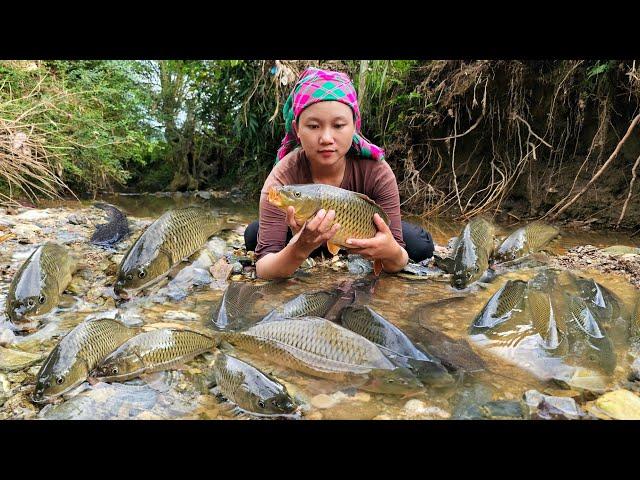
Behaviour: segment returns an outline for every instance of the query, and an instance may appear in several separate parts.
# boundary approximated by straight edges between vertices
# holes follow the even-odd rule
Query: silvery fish
[[[278,321],[260,323],[240,332],[217,332],[220,341],[225,341],[239,348],[261,354],[269,360],[308,374],[341,382],[348,381],[363,389],[377,392],[402,394],[419,391],[423,386],[408,369],[396,367],[375,344],[351,331],[322,318],[314,317],[302,317],[297,319],[285,319]]]
[[[144,232],[132,245],[123,258],[118,270],[114,290],[118,295],[124,290],[138,290],[151,285],[167,275],[172,267],[191,256],[201,248],[210,237],[226,225],[225,220],[200,207],[188,207],[168,211],[151,224]]]
[[[498,248],[495,255],[496,260],[501,261],[510,261],[538,251],[544,247],[555,238],[559,234],[559,230],[555,227],[541,222],[534,222],[516,230],[505,239]]]
[[[78,386],[88,378],[89,374],[104,357],[137,333],[137,329],[129,328],[116,320],[106,319],[96,319],[81,323],[74,328],[66,335],[62,339],[49,355],[42,366],[37,376],[36,385],[33,400],[38,403],[46,403]]]
[[[295,219],[299,222],[309,221],[321,208],[326,211],[334,210],[336,215],[332,225],[337,223],[341,226],[338,231],[327,243],[327,248],[333,255],[337,254],[341,247],[350,247],[345,243],[348,238],[361,239],[366,239],[374,237],[378,231],[373,219],[376,212],[389,225],[390,221],[384,210],[366,195],[324,184],[309,184],[305,185],[289,185],[270,188],[268,199],[272,205],[286,211],[289,205],[295,207]],[[378,275],[382,269],[382,263],[377,259],[374,263],[374,272]]]
[[[296,412],[297,406],[287,391],[286,387],[272,377],[265,374],[253,366],[232,356],[219,352],[216,357],[213,369],[215,383],[220,393],[226,398],[235,404],[243,411],[258,416],[265,417],[288,416]]]
[[[61,295],[70,282],[77,263],[71,256],[67,248],[56,243],[48,242],[36,249],[22,265],[11,281],[6,302],[6,312],[12,323],[19,327],[23,324],[27,325],[32,317],[44,314],[50,311],[58,305]]]
[[[569,348],[568,355],[573,358],[580,366],[602,371],[609,375],[613,373],[616,365],[616,356],[613,344],[599,320],[597,311],[581,298],[565,294],[568,307],[568,316],[567,323],[569,338]]]
[[[211,321],[217,329],[227,329],[236,330],[245,327],[260,319],[253,310],[256,301],[266,296],[279,291],[282,287],[279,281],[272,281],[267,283],[239,282],[231,282],[226,289],[222,298],[211,314]]]
[[[490,299],[480,313],[471,324],[470,331],[471,334],[482,333],[484,330],[492,328],[510,319],[513,314],[522,311],[527,287],[527,283],[520,280],[508,280],[503,287],[498,290]]]
[[[418,379],[426,384],[437,386],[450,385],[454,380],[438,359],[427,352],[416,347],[406,335],[397,327],[369,307],[362,305],[352,305],[344,308],[341,319],[343,325],[350,330],[361,335],[379,346],[386,355],[393,361],[413,371]]]
[[[465,227],[459,236],[454,249],[454,270],[452,280],[452,286],[459,289],[463,289],[480,278],[489,267],[489,259],[493,251],[494,245],[494,228],[492,224],[483,218],[473,218]]]
[[[314,292],[301,294],[285,304],[271,311],[262,321],[268,321],[280,318],[291,318],[305,316],[310,316],[323,317],[335,303],[338,298],[337,292],[318,291],[320,292]]]
[[[101,361],[95,371],[95,378],[108,382],[117,381],[122,382],[136,377],[142,374],[172,369],[190,360],[203,353],[215,348],[216,342],[209,336],[199,332],[185,329],[169,328],[162,328],[141,333],[129,339]]]

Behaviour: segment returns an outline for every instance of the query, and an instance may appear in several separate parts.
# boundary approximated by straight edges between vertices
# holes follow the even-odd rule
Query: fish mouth
[[[282,207],[283,205],[282,198],[279,191],[277,187],[273,186],[269,188],[268,197],[268,202],[277,207]]]

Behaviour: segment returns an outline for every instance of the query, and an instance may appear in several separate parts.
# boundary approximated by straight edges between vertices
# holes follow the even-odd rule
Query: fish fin
[[[340,246],[336,244],[335,244],[329,240],[327,242],[327,248],[332,255],[337,255],[340,249]]]
[[[379,259],[375,259],[374,262],[373,269],[374,267],[374,273],[376,277],[379,276],[383,269],[383,265],[381,260]]]

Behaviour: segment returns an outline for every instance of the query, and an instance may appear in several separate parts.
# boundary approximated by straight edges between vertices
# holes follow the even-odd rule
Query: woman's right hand
[[[307,256],[329,239],[331,239],[340,228],[340,224],[331,225],[335,217],[335,211],[330,209],[327,213],[324,209],[318,211],[314,218],[306,222],[301,226],[298,225],[293,216],[294,212],[293,206],[287,209],[287,221],[292,230],[294,229],[293,223],[297,229],[294,236],[289,243],[294,245],[303,253]]]

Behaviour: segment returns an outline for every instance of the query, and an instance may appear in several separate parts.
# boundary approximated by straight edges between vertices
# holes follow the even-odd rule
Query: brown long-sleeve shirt
[[[288,154],[279,162],[275,165],[265,182],[261,191],[259,210],[259,228],[256,255],[258,259],[269,253],[277,253],[286,246],[286,237],[289,228],[286,221],[286,213],[268,202],[268,192],[271,186],[277,186],[313,183],[310,165],[303,150],[298,148]],[[347,155],[346,160],[346,167],[340,188],[364,194],[373,200],[383,209],[390,219],[390,229],[395,239],[401,246],[405,246],[402,235],[399,192],[395,175],[385,160],[380,161]]]

